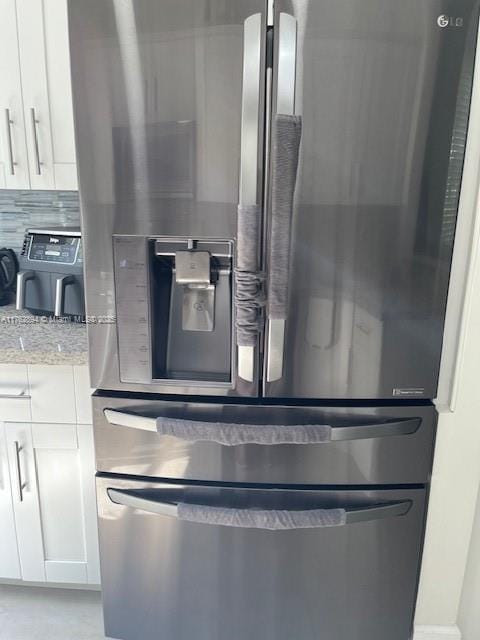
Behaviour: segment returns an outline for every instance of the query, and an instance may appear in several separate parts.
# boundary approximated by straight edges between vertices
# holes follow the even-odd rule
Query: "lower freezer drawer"
[[[104,612],[106,636],[126,640],[256,640],[410,640],[423,536],[426,489],[355,491],[261,489],[151,482],[104,477],[97,477]]]

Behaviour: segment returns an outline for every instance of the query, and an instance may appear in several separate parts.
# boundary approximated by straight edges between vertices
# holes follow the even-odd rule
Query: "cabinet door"
[[[34,453],[33,451],[31,425],[27,423],[5,423],[5,429],[8,454],[10,475],[12,482],[13,502],[17,540],[22,580],[40,582],[45,581],[45,571],[42,534]]]
[[[94,487],[94,466],[93,449],[90,424],[78,426],[63,424],[32,424],[33,445],[37,475],[46,580],[53,582],[78,583],[99,582],[98,573],[96,530],[96,515]]]
[[[0,0],[0,94],[0,188],[29,188],[29,175],[21,85],[20,67],[18,53],[18,42],[15,0]]]
[[[17,9],[20,59],[27,139],[29,154],[30,176],[32,188],[41,189],[77,189],[70,73],[66,0],[17,0]]]
[[[19,579],[21,576],[17,545],[15,525],[13,509],[11,484],[7,453],[7,446],[5,436],[4,423],[0,423],[0,521],[1,525],[0,544],[0,578],[15,579]]]
[[[67,424],[21,424],[7,423],[6,429],[10,463],[10,474],[16,478],[13,483],[15,520],[21,567],[21,576],[24,580],[74,584],[99,583],[99,569],[94,479],[93,435],[91,425],[76,426]]]
[[[78,189],[74,131],[70,60],[67,5],[67,0],[43,0],[44,35],[51,127],[53,153],[55,188],[65,190],[74,190]],[[27,0],[29,4],[33,1]]]

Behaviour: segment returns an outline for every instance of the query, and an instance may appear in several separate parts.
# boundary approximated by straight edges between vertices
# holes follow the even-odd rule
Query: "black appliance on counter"
[[[80,227],[67,226],[41,228],[30,228],[26,232],[19,261],[20,269],[17,278],[16,310],[27,309],[35,314],[62,316],[74,316],[79,319],[83,319],[85,315],[83,265]]]
[[[6,305],[10,303],[15,289],[15,285],[18,268],[18,262],[14,249],[2,248],[0,250],[0,306]]]

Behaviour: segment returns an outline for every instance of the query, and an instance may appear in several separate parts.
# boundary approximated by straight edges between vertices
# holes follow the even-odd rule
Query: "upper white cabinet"
[[[77,184],[68,35],[67,0],[0,0],[2,20],[0,26],[0,69],[1,73],[0,104],[3,127],[1,139],[0,176],[0,186],[11,188],[54,189],[64,190],[77,189]]]
[[[0,188],[29,188],[29,172],[25,133],[20,68],[18,49],[17,22],[15,0],[0,0],[0,145]]]

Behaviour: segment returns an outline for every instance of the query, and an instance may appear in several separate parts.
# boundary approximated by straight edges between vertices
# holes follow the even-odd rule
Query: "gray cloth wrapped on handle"
[[[262,529],[272,531],[345,526],[346,522],[346,511],[340,508],[328,509],[296,510],[280,510],[240,509],[208,506],[184,503],[178,503],[178,519],[196,523],[230,527]]]
[[[268,314],[271,319],[285,319],[287,310],[288,287],[291,233],[294,197],[299,159],[299,152],[302,129],[302,120],[300,116],[277,114],[274,119],[273,125],[272,172],[272,206],[268,293]]]
[[[206,441],[228,446],[233,446],[249,444],[269,445],[290,444],[311,444],[327,442],[331,439],[331,425],[262,425],[234,424],[215,422],[208,422],[165,417],[157,417],[157,432],[161,435],[171,436],[192,442]]]
[[[255,346],[263,324],[263,316],[262,311],[265,304],[265,298],[263,290],[264,275],[258,268],[258,258],[261,210],[257,205],[244,206],[240,204],[237,215],[237,263],[235,271],[235,305],[236,341],[238,346]]]

